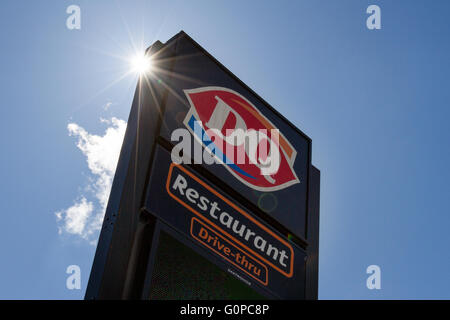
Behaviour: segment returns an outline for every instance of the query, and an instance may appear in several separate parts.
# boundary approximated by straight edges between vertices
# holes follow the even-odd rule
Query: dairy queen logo
[[[290,143],[268,119],[250,102],[240,94],[227,88],[219,87],[203,87],[184,91],[191,106],[183,122],[190,132],[218,162],[225,166],[229,172],[240,181],[249,187],[261,191],[274,191],[283,189],[300,182],[293,168],[294,163],[297,153]]]

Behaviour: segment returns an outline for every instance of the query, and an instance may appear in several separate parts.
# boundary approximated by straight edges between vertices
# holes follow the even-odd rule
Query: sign
[[[86,299],[317,299],[320,172],[311,165],[311,139],[298,129],[185,33],[181,32],[163,44],[158,41],[147,50],[155,67],[151,73],[141,76],[136,91],[104,219],[86,294]],[[274,101],[276,108],[282,108]]]
[[[212,225],[222,233],[233,240],[247,250],[286,276],[291,277],[293,273],[293,261],[294,255],[292,247],[288,242],[277,235],[258,221],[258,220],[247,213],[217,191],[183,167],[171,164],[167,180],[166,189],[170,196],[193,213],[206,222]],[[221,199],[218,201],[214,201],[210,199]]]
[[[253,189],[266,192],[280,190],[300,182],[293,168],[297,152],[289,142],[261,112],[250,102],[244,97],[231,89],[220,87],[203,87],[184,91],[191,106],[183,122],[190,131],[196,140],[209,149],[220,163],[241,182]],[[196,131],[196,123],[201,127]],[[263,152],[265,159],[260,159]],[[263,147],[270,149],[262,151]]]

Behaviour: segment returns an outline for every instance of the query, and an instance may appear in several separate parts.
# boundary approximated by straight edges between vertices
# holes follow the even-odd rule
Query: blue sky
[[[112,169],[100,159],[89,165],[86,158],[101,149],[89,148],[89,143],[103,142],[119,133],[111,118],[127,120],[137,78],[131,74],[118,81],[130,66],[122,58],[133,53],[133,43],[148,46],[158,39],[164,42],[179,31],[184,30],[227,67],[313,139],[312,163],[322,171],[321,204],[319,297],[323,299],[413,299],[450,298],[450,244],[449,125],[450,24],[448,20],[450,1],[311,0],[278,2],[274,1],[22,1],[4,1],[0,12],[2,123],[0,136],[2,149],[1,172],[0,299],[83,299],[95,249],[89,242],[97,236],[95,232],[87,239],[67,231],[64,221],[57,221],[56,212],[64,212],[85,197],[96,214],[102,209],[97,182]],[[67,290],[65,269],[72,264],[80,265],[82,274],[82,290]],[[379,4],[382,14],[382,30],[366,29],[366,8],[371,4]],[[367,290],[365,269],[372,264],[380,265],[382,274],[381,290]],[[81,7],[81,30],[67,30],[65,9],[73,3]],[[77,146],[84,133],[88,146],[83,152]],[[68,124],[74,129],[69,136]]]

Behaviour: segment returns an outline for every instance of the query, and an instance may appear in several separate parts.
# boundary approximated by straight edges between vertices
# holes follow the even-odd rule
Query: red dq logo
[[[219,87],[203,87],[195,89],[184,90],[191,107],[185,118],[184,123],[191,133],[219,163],[223,164],[237,179],[249,187],[261,191],[271,191],[280,190],[300,182],[293,168],[294,163],[297,153],[290,143],[279,131],[256,107],[240,94],[230,89]]]

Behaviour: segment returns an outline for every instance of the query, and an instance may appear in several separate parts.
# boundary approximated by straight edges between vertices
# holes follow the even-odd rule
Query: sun
[[[151,58],[143,53],[138,53],[136,54],[130,58],[130,63],[131,71],[140,75],[146,74],[147,73],[151,71],[152,67],[152,62]]]

